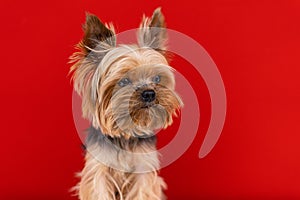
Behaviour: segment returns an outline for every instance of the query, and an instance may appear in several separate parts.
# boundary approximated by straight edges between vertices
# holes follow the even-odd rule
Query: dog
[[[166,199],[164,192],[166,185],[163,179],[158,175],[159,165],[158,153],[156,149],[156,138],[155,131],[167,127],[172,124],[174,116],[178,116],[183,103],[180,97],[175,91],[174,69],[169,65],[168,53],[166,48],[167,34],[165,19],[160,8],[156,8],[151,18],[144,16],[137,32],[137,44],[125,44],[117,45],[113,24],[103,24],[96,15],[86,14],[86,21],[83,26],[84,37],[76,46],[77,50],[70,58],[73,64],[70,71],[74,85],[74,89],[82,98],[82,115],[91,122],[86,143],[85,166],[79,174],[80,180],[75,189],[80,200],[161,200]]]

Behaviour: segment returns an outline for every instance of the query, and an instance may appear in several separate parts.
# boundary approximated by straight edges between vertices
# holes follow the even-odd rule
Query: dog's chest
[[[110,168],[126,172],[147,172],[152,171],[158,169],[159,165],[158,154],[156,150],[156,140],[155,136],[150,137],[146,138],[133,138],[129,139],[121,138],[113,138],[105,136],[102,132],[94,128],[90,128],[88,137],[86,143],[87,151],[100,162]]]

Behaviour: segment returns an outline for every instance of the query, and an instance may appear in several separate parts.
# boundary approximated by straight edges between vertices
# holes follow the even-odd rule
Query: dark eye
[[[120,87],[123,87],[128,85],[132,82],[128,79],[130,78],[124,78],[120,80],[118,84],[119,84]]]
[[[155,83],[159,83],[161,79],[162,78],[158,75],[157,75],[153,77],[153,82]]]

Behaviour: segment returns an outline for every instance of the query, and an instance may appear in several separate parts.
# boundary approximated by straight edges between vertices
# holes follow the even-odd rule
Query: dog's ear
[[[96,92],[97,86],[93,87],[92,80],[94,76],[99,64],[107,52],[113,47],[115,47],[116,43],[115,35],[113,26],[104,24],[99,20],[97,16],[91,14],[87,14],[85,24],[83,25],[84,35],[83,39],[78,43],[76,47],[79,51],[75,52],[70,58],[70,63],[74,63],[70,71],[72,75],[72,79],[74,83],[74,87],[78,94],[82,96],[82,105],[83,117],[90,119],[93,115],[96,98]]]
[[[114,29],[112,25],[110,24],[104,24],[100,21],[98,17],[92,14],[87,13],[86,16],[86,21],[83,27],[84,32],[84,36],[82,40],[82,46],[81,46],[87,53],[91,51],[91,49],[93,49],[100,43],[104,43],[109,46],[112,47],[116,46],[116,41]]]
[[[139,28],[138,33],[138,43],[140,47],[150,47],[162,53],[166,50],[166,43],[167,39],[166,26],[164,16],[161,11],[161,8],[157,8],[154,12],[151,18],[148,18],[144,16]]]

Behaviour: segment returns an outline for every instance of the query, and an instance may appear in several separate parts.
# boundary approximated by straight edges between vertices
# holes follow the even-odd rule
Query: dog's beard
[[[135,90],[131,87],[115,89],[111,97],[110,102],[105,112],[105,116],[110,123],[112,127],[109,129],[113,132],[118,135],[132,136],[139,137],[147,137],[153,135],[153,131],[161,128],[165,128],[172,123],[172,115],[176,115],[176,110],[180,108],[181,103],[180,99],[174,91],[166,87],[159,85],[158,84],[155,88],[156,95],[156,99],[152,102],[146,102],[142,101],[140,92]]]

